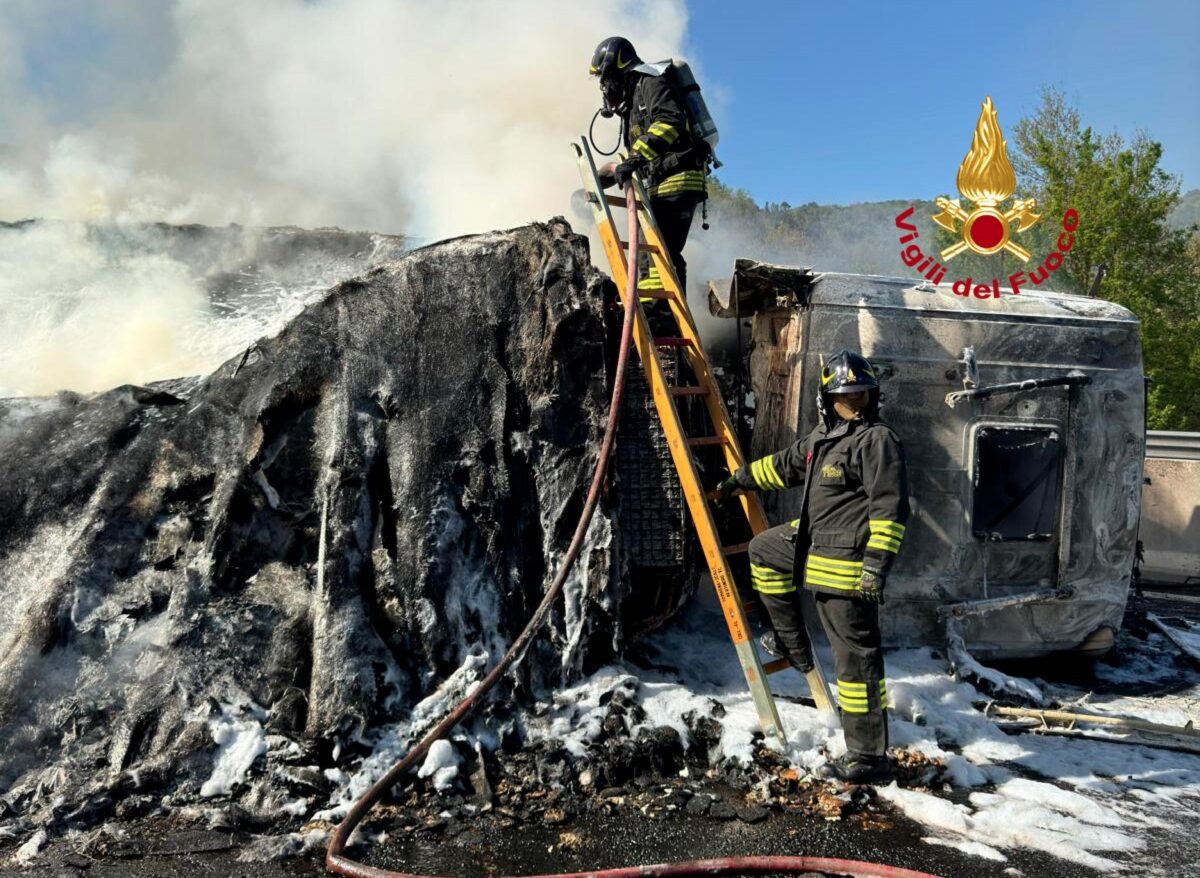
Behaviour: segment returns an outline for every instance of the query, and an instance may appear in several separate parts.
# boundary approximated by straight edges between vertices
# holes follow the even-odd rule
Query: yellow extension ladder
[[[639,251],[648,254],[665,289],[636,291],[640,299],[666,300],[679,331],[674,337],[653,337],[640,300],[636,307],[632,342],[637,349],[727,625],[764,733],[782,745],[787,739],[765,676],[790,666],[784,658],[762,665],[750,634],[741,600],[729,566],[728,556],[748,551],[748,544],[723,545],[691,449],[719,445],[731,473],[745,464],[734,427],[708,364],[695,324],[641,184],[633,180],[640,233]],[[627,206],[625,197],[606,195],[599,182],[596,166],[586,137],[574,146],[584,190],[617,287],[623,298],[627,290],[626,248],[630,245],[621,239],[610,208]],[[675,400],[681,397],[701,397],[714,431],[710,436],[690,437],[685,434]],[[681,349],[698,383],[692,386],[672,386],[666,379],[659,349]],[[755,493],[741,492],[737,495],[753,535],[769,527],[760,499]],[[807,681],[818,710],[833,711],[827,683],[818,660],[807,676]],[[814,628],[811,611],[806,607],[805,617],[810,631]]]

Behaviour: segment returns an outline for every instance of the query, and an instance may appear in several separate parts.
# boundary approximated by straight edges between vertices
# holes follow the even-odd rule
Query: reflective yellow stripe
[[[822,566],[838,567],[861,571],[863,563],[861,560],[857,561],[842,559],[837,559],[811,554],[808,557],[809,562],[814,562]]]
[[[869,526],[872,533],[879,534],[879,533],[886,534],[902,539],[906,529],[904,525],[888,520],[869,520]]]
[[[650,187],[650,195],[666,195],[689,191],[704,191],[705,185],[704,171],[694,170],[696,171],[685,171],[670,177],[656,185]]]
[[[779,571],[761,572],[756,570],[751,572],[753,581],[770,582],[790,582],[792,578],[791,574]]]
[[[854,682],[837,679],[839,705],[843,711],[858,714],[869,713],[871,709],[869,703],[867,683]],[[886,684],[884,680],[879,681],[880,710],[886,710]]]
[[[847,591],[860,591],[857,581],[850,583],[841,580],[830,578],[825,578],[823,574],[817,573],[807,573],[805,579],[807,585],[826,587]]]
[[[791,593],[796,590],[794,585],[790,581],[786,583],[768,583],[756,581],[752,582],[753,590],[767,594],[782,594]]]
[[[861,579],[861,575],[851,574],[846,574],[817,567],[810,564],[806,568],[806,573],[848,584],[858,585]]]
[[[898,553],[901,544],[898,540],[878,535],[869,538],[866,548],[872,548],[885,550],[894,553]]]
[[[654,150],[643,140],[639,139],[631,148],[649,161],[653,160],[657,157],[658,153]]]
[[[638,285],[638,289],[647,290],[658,290],[665,289],[658,268],[652,265],[648,269],[646,276],[639,280]]]
[[[764,470],[771,479],[775,487],[782,489],[786,488],[786,484],[774,465],[772,457],[769,456],[763,459],[764,463]]]
[[[821,575],[825,577],[830,578],[849,583],[858,584],[862,574],[848,573],[821,567],[817,565],[808,564],[807,568],[808,572]]]
[[[786,485],[773,465],[772,458],[768,456],[757,460],[751,463],[751,472],[757,486],[763,490],[777,490],[786,488]]]
[[[663,186],[653,187],[650,193],[651,197],[661,197],[688,192],[705,192],[703,181],[696,183],[664,184]]]
[[[679,134],[675,127],[665,122],[655,122],[648,129],[648,134],[659,136],[669,144],[678,139]]]

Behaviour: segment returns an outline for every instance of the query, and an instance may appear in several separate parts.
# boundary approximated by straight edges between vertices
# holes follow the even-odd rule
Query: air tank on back
[[[644,63],[634,69],[647,75],[667,77],[685,104],[690,132],[693,137],[708,144],[711,152],[714,167],[720,167],[721,163],[716,159],[715,152],[719,139],[718,129],[708,109],[700,88],[687,62],[679,59],[668,59],[663,61]]]
[[[671,74],[686,103],[693,136],[708,143],[714,154],[719,140],[719,131],[708,109],[700,88],[687,62],[675,59],[671,65]]]

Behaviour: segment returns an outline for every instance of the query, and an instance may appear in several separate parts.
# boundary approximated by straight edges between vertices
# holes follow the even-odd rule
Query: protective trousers
[[[820,619],[832,646],[837,676],[838,698],[847,750],[861,755],[884,756],[888,747],[887,701],[878,606],[856,597],[843,597],[817,593],[815,597]],[[809,642],[803,620],[799,594],[793,581],[794,555],[798,521],[767,529],[752,539],[749,549],[752,584],[765,608],[780,645],[789,651]]]
[[[687,265],[682,253],[688,237],[696,209],[704,198],[703,193],[687,192],[668,196],[650,198],[650,202],[658,227],[680,283],[680,287],[686,295],[686,277]],[[645,267],[640,273],[638,288],[644,290],[663,290],[663,281],[647,257]]]
[[[797,530],[797,521],[767,529],[752,539],[749,548],[752,584],[767,612],[770,623],[776,634],[778,644],[786,651],[808,653],[810,648],[806,629],[804,625],[799,595],[793,581],[793,563]]]
[[[836,666],[839,703],[847,750],[860,755],[885,756],[888,744],[887,700],[878,605],[856,597],[843,597],[818,593],[815,597],[820,618],[831,644]]]

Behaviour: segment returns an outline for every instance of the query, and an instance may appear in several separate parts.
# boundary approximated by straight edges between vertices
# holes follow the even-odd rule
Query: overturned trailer
[[[1107,301],[1040,290],[981,301],[956,296],[949,286],[872,276],[827,273],[739,260],[732,280],[710,284],[710,310],[719,317],[749,319],[748,376],[754,411],[752,458],[786,445],[815,427],[817,375],[823,358],[843,347],[862,351],[880,371],[885,419],[898,431],[906,447],[913,512],[904,547],[889,582],[883,634],[891,646],[911,646],[944,642],[948,625],[980,657],[1023,657],[1070,649],[1098,655],[1109,648],[1121,623],[1135,559],[1144,450],[1144,382],[1138,322],[1128,310]],[[774,520],[798,517],[799,491],[775,497]]]

